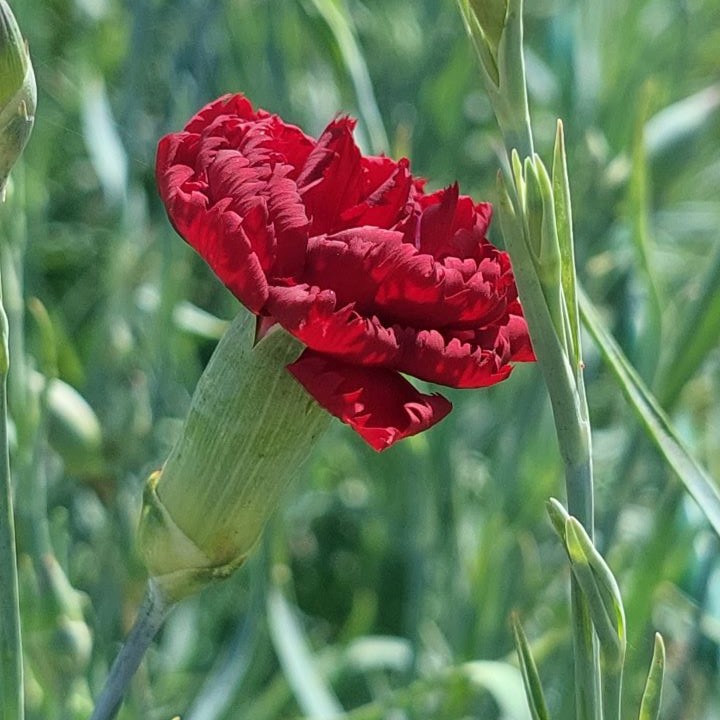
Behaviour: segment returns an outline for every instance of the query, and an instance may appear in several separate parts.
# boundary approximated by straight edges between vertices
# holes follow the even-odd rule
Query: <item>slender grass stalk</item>
[[[23,673],[15,531],[9,458],[7,418],[8,326],[0,289],[0,396],[0,704],[0,719],[5,720],[22,720],[24,716]]]
[[[134,624],[126,640],[112,666],[104,687],[98,699],[90,720],[111,720],[116,716],[133,676],[140,664],[145,653],[173,606],[167,602],[151,578],[146,593]]]

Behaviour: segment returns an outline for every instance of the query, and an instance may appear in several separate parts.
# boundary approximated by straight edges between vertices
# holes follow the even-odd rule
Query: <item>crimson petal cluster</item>
[[[288,370],[325,409],[352,427],[377,451],[438,423],[452,408],[442,395],[420,393],[403,375],[456,388],[475,388],[494,384],[509,376],[512,361],[533,361],[534,357],[508,256],[486,240],[492,206],[459,194],[457,185],[426,194],[423,180],[411,176],[408,160],[362,155],[353,139],[354,120],[343,116],[333,120],[316,140],[266,110],[255,110],[243,94],[223,96],[198,112],[181,132],[163,137],[158,148],[155,177],[173,227],[206,261],[235,296],[258,317],[263,332],[277,322],[307,347]]]

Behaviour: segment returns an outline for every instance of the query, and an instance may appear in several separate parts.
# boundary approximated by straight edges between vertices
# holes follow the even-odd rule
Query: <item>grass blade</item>
[[[664,406],[668,407],[676,401],[686,383],[696,372],[720,339],[720,251],[716,252],[709,269],[705,275],[700,292],[683,319],[681,331],[673,345],[672,359],[664,365],[661,380],[658,384],[660,398]]]
[[[665,649],[662,637],[659,633],[656,633],[652,660],[640,706],[639,720],[658,720],[660,711],[665,663]]]
[[[550,719],[536,665],[532,655],[527,638],[517,615],[513,613],[512,623],[514,638],[526,693],[530,710],[533,720],[546,720]]]
[[[636,371],[629,362],[616,342],[603,326],[589,300],[578,287],[582,320],[593,338],[604,360],[622,390],[648,436],[662,456],[676,473],[687,491],[694,499],[718,535],[720,535],[720,494],[713,480],[692,456],[673,428],[669,419]]]
[[[333,692],[316,670],[311,651],[304,633],[290,605],[277,587],[271,587],[268,593],[268,621],[273,643],[289,683],[304,714],[311,718],[329,720],[343,715],[343,709]]]
[[[367,129],[372,150],[376,153],[387,152],[390,147],[380,112],[376,100],[370,75],[350,17],[342,2],[338,0],[311,0],[314,6],[328,26],[337,44],[337,47],[355,90],[359,109]]]

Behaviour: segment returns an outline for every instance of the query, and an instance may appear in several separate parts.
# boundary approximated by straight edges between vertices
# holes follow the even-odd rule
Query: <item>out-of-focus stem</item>
[[[620,720],[621,716],[622,683],[623,675],[622,666],[616,670],[606,669],[603,675],[602,700],[602,706],[604,714],[603,720]]]
[[[22,720],[24,716],[23,675],[15,531],[9,458],[7,424],[7,318],[2,304],[0,290],[0,322],[2,338],[0,365],[0,702],[0,720]]]
[[[98,699],[90,720],[112,720],[116,715],[133,677],[153,639],[159,630],[172,607],[165,599],[151,579],[141,608],[125,643],[122,647],[112,666],[104,687]]]

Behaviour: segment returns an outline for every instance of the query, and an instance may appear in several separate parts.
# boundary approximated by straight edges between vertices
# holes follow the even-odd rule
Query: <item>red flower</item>
[[[235,296],[260,319],[262,330],[277,322],[308,347],[288,369],[324,408],[354,428],[377,451],[429,427],[447,415],[452,406],[443,396],[421,394],[400,373],[456,388],[482,387],[501,381],[511,373],[510,361],[534,360],[508,256],[485,238],[492,207],[459,195],[457,185],[426,195],[423,182],[410,174],[408,161],[362,155],[353,140],[354,120],[342,116],[332,121],[316,141],[267,111],[255,110],[243,95],[221,97],[201,110],[180,133],[169,134],[159,142],[156,171],[159,190],[174,227],[201,255]]]

